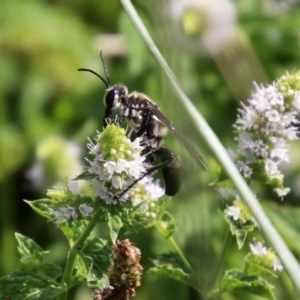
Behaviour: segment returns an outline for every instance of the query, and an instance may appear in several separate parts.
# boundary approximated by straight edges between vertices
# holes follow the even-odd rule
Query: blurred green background
[[[178,230],[174,236],[199,275],[198,283],[201,290],[206,291],[212,279],[214,269],[218,261],[227,227],[222,214],[218,209],[218,197],[210,184],[215,180],[218,172],[217,164],[195,130],[192,123],[175,96],[170,85],[138,35],[119,2],[103,0],[56,0],[1,0],[0,5],[0,196],[1,203],[0,234],[0,277],[19,267],[14,232],[19,232],[32,238],[45,250],[51,250],[49,260],[63,265],[67,250],[66,241],[54,225],[34,214],[22,199],[32,200],[45,197],[46,190],[55,186],[60,187],[81,171],[86,150],[87,137],[93,137],[96,131],[102,127],[104,85],[98,78],[90,74],[77,72],[77,68],[84,67],[103,73],[98,51],[102,50],[108,66],[112,83],[122,82],[127,85],[130,91],[136,90],[149,95],[184,134],[191,141],[200,149],[208,166],[207,172],[200,172],[178,141],[170,134],[166,139],[166,145],[182,156],[184,168],[184,181],[181,191],[170,203],[169,208],[178,223]],[[299,70],[300,57],[300,9],[299,0],[280,1],[272,0],[231,1],[227,0],[161,0],[145,1],[132,1],[162,53],[178,78],[184,90],[204,116],[226,147],[236,148],[232,125],[235,121],[239,101],[244,101],[250,97],[254,81],[261,83],[271,82],[286,73]],[[268,188],[259,187],[259,197],[271,219],[297,257],[300,253],[300,220],[299,207],[300,183],[298,158],[299,148],[295,143],[293,165],[286,167],[286,183],[294,191],[281,203]],[[188,287],[168,279],[159,279],[145,275],[136,300],[159,299],[198,299],[197,295]],[[173,249],[153,230],[146,230],[129,237],[142,250],[143,264],[147,269],[148,258]],[[283,273],[274,283],[277,299],[298,299],[287,276]],[[243,258],[248,249],[237,251],[233,241],[224,268],[243,268]],[[91,290],[78,288],[70,295],[70,299],[90,299]],[[251,294],[225,294],[221,299],[262,299]]]

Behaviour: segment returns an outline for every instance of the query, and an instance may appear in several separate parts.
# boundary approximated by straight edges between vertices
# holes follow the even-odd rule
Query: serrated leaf
[[[257,295],[268,299],[275,300],[274,294],[272,290],[274,287],[270,284],[264,279],[256,276],[248,276],[243,272],[239,270],[228,270],[220,283],[220,291],[224,293],[224,292],[237,291],[243,291]]]
[[[106,275],[108,271],[110,264],[110,258],[111,250],[109,246],[107,246],[107,242],[98,238],[91,238],[86,241],[85,246],[80,250],[76,250],[79,255],[78,259],[75,264],[75,267],[77,270],[76,276],[78,281],[87,281],[89,286],[99,289],[108,284],[108,280]]]
[[[35,212],[44,217],[50,220],[52,211],[51,206],[56,202],[50,199],[40,199],[38,200],[31,201],[27,200],[25,200],[23,201],[30,205],[30,207],[32,207]]]
[[[22,300],[26,299],[35,300],[43,299],[47,300],[54,299],[66,290],[66,286],[58,283],[51,278],[42,274],[36,274],[31,272],[21,271],[16,271],[0,279],[0,299],[4,299],[9,296],[14,300]]]
[[[52,277],[50,278],[56,279],[62,276],[62,268],[58,265],[51,263],[44,263],[41,267],[42,272],[47,276]]]
[[[18,233],[14,233],[18,243],[18,248],[17,246],[18,252],[21,256],[20,260],[22,264],[32,268],[36,267],[42,264],[44,254],[48,252],[45,252],[31,239]]]
[[[89,238],[86,243],[84,247],[81,251],[87,256],[91,257],[93,260],[93,271],[97,277],[102,277],[103,273],[107,273],[107,271],[110,265],[110,255],[112,251],[110,247],[107,245],[107,241],[96,237],[94,238]]]
[[[249,276],[260,276],[265,275],[275,277],[275,278],[278,277],[276,274],[266,267],[262,266],[261,264],[249,263],[246,268],[245,271]]]
[[[70,221],[64,222],[58,225],[58,226],[62,231],[68,240],[70,244],[73,244],[78,238],[87,226],[88,222],[87,220],[74,220]]]
[[[187,282],[188,279],[190,274],[187,272],[185,267],[180,257],[175,253],[170,252],[170,253],[163,254],[161,255],[157,258],[151,261],[154,267],[150,267],[150,268],[147,273],[157,276],[165,276],[181,282]]]
[[[110,215],[109,213],[108,218],[108,225],[110,233],[110,236],[112,243],[115,243],[117,239],[119,231],[123,227],[123,223],[121,219],[118,215]]]

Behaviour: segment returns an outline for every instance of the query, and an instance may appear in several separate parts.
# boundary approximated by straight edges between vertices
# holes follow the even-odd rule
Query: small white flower
[[[248,106],[247,106],[242,103],[243,109],[239,109],[239,111],[240,115],[239,115],[237,120],[234,126],[238,129],[241,130],[243,130],[251,128],[254,124],[257,118],[257,114],[255,110],[252,107]]]
[[[160,182],[161,181],[157,180],[153,182],[152,178],[147,177],[146,179],[145,177],[146,185],[146,190],[150,198],[154,200],[158,200],[160,198],[165,194],[164,189],[160,186]]]
[[[236,165],[239,171],[243,174],[245,178],[250,178],[252,174],[252,169],[247,165],[243,162],[241,161],[237,161]]]
[[[278,138],[274,139],[273,137],[274,144],[274,148],[271,150],[270,154],[270,158],[271,158],[277,161],[277,163],[285,162],[289,162],[289,149],[286,142],[283,138]],[[273,140],[271,139],[270,139],[271,141]]]
[[[112,176],[111,180],[112,186],[116,189],[117,189],[121,190],[122,188],[122,181],[120,177],[121,176]]]
[[[60,224],[64,221],[65,221],[64,213],[62,211],[58,210],[53,210],[53,212],[52,212],[55,218],[56,218],[55,222],[58,226]]]
[[[139,137],[137,138],[132,142],[131,143],[132,147],[137,150],[141,150],[144,148],[141,146],[142,140],[142,139],[143,138]]]
[[[240,218],[241,212],[241,208],[239,207],[233,206],[229,206],[225,211],[227,215],[233,219],[235,221],[236,221]]]
[[[276,273],[278,270],[278,272],[282,272],[283,271],[283,267],[279,258],[276,257],[276,259],[275,257],[272,263],[273,265],[273,269]]]
[[[251,152],[257,157],[262,158],[266,158],[268,155],[268,148],[270,147],[261,140],[254,140],[251,146]]]
[[[76,217],[78,217],[74,208],[70,206],[65,206],[67,207],[63,207],[59,209],[63,212],[65,218],[68,220],[73,219],[73,220],[78,218]]]
[[[105,183],[96,179],[95,179],[91,181],[91,183],[94,189],[95,193],[95,195],[101,199],[105,199],[107,195],[108,191],[108,189],[105,185]]]
[[[297,127],[291,126],[287,127],[285,127],[282,131],[283,136],[284,136],[289,140],[294,140],[298,139],[298,135],[299,131]]]
[[[280,178],[280,174],[281,175],[278,169],[278,167],[276,163],[272,160],[271,159],[267,159],[265,163],[265,170],[268,175],[272,178]]]
[[[89,169],[88,167],[87,170],[88,172],[92,174],[97,174],[99,170],[99,167],[97,162],[86,159],[90,165]]]
[[[282,198],[286,196],[290,191],[291,190],[288,186],[287,188],[275,188],[274,190],[280,198]]]
[[[134,178],[139,178],[144,172],[145,174],[146,169],[144,163],[143,165],[143,161],[146,159],[144,157],[140,156],[140,157],[131,162],[129,162],[127,166],[127,170],[126,170],[128,174]]]
[[[100,148],[99,144],[94,144],[90,139],[89,137],[88,140],[89,141],[87,145],[88,148],[91,154],[98,154],[100,150]]]
[[[263,244],[262,242],[258,242],[253,244],[251,242],[250,244],[250,248],[252,252],[255,256],[266,256],[268,254],[268,250],[267,249]]]
[[[117,163],[114,161],[108,161],[103,164],[105,165],[103,165],[107,172],[111,175],[116,172],[117,167]]]
[[[91,206],[86,204],[87,203],[84,203],[79,205],[79,210],[84,217],[88,217],[94,210]]]
[[[120,174],[123,172],[129,173],[127,171],[129,167],[132,162],[133,161],[129,161],[125,159],[120,159],[117,161],[116,170],[115,168],[115,173]]]
[[[67,185],[68,187],[68,188],[73,195],[79,194],[78,193],[78,182],[76,181],[70,181],[70,183],[69,181]]]
[[[280,115],[277,110],[273,109],[274,110],[267,111],[265,114],[266,117],[269,121],[274,123],[279,122],[281,116]]]

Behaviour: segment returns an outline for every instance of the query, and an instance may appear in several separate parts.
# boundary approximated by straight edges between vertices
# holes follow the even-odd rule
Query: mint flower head
[[[250,248],[252,255],[253,256],[249,259],[253,262],[258,263],[263,266],[273,269],[273,271],[277,272],[281,272],[283,271],[283,267],[280,260],[277,256],[272,249],[268,249],[264,246],[263,242],[259,241],[259,242],[250,243]]]
[[[47,195],[51,198],[52,202],[51,208],[49,214],[54,222],[58,225],[66,221],[73,221],[79,219],[89,219],[92,215],[94,211],[92,200],[90,197],[86,197],[78,192],[79,187],[77,181],[70,181],[65,189],[60,189],[48,190]]]
[[[276,82],[266,87],[255,85],[255,91],[247,104],[242,104],[236,123],[234,125],[237,134],[236,139],[239,146],[239,150],[234,159],[238,168],[246,179],[262,179],[267,183],[274,187],[274,190],[280,198],[286,195],[290,189],[284,187],[283,182],[284,175],[281,170],[282,164],[290,162],[290,141],[297,139],[299,121],[297,117],[300,107],[300,91],[292,89],[298,88],[300,81],[296,86],[294,77],[294,85],[287,87],[288,76],[284,76]],[[300,79],[300,76],[295,77]]]
[[[92,177],[91,183],[94,189],[95,195],[98,198],[106,202],[106,204],[116,204],[119,202],[126,202],[130,197],[130,188],[127,192],[128,187],[129,187],[146,173],[148,165],[145,161],[145,157],[141,152],[145,149],[141,146],[142,138],[136,138],[133,142],[127,137],[124,129],[114,124],[110,124],[100,133],[96,136],[94,144],[91,140],[88,146],[91,158],[87,159],[89,166],[87,167],[87,171]]]

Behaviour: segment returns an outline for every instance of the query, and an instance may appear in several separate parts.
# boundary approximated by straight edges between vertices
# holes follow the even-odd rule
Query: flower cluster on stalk
[[[149,165],[145,160],[146,156],[141,153],[144,149],[141,138],[136,138],[133,142],[128,138],[124,129],[115,124],[110,124],[100,133],[95,137],[95,144],[91,140],[88,145],[90,158],[87,159],[89,165],[86,172],[92,177],[91,183],[94,189],[96,198],[103,200],[107,204],[114,204],[127,202],[129,200],[135,203],[142,201],[145,197],[157,199],[163,196],[163,190],[157,184],[153,184],[152,180],[146,177],[140,180],[146,173]]]
[[[146,161],[146,156],[141,152],[145,149],[141,138],[137,138],[132,142],[126,135],[126,131],[116,124],[110,124],[100,133],[96,135],[94,144],[90,139],[88,145],[89,152],[87,160],[88,164],[85,171],[68,184],[68,189],[63,189],[49,190],[48,195],[53,201],[52,209],[49,213],[56,224],[60,224],[65,221],[70,221],[80,219],[88,218],[93,214],[95,206],[95,201],[90,197],[85,197],[79,194],[77,180],[83,179],[88,181],[92,186],[94,193],[94,198],[102,200],[108,205],[127,202],[135,214],[136,221],[145,225],[145,221],[148,225],[156,218],[159,207],[156,202],[164,195],[164,190],[159,186],[159,181],[154,181],[151,177],[147,176],[147,170],[150,166]]]
[[[272,250],[265,247],[262,242],[253,242],[255,243],[250,243],[250,248],[253,258],[252,256],[252,261],[253,261],[259,264],[268,268],[272,268],[274,272],[279,272],[283,271],[283,267],[280,260]]]
[[[238,153],[232,155],[238,168],[246,179],[261,179],[272,186],[279,197],[285,196],[291,189],[283,186],[283,180],[284,176],[280,168],[285,163],[290,162],[290,141],[297,139],[299,121],[297,117],[300,110],[300,96],[299,81],[300,75],[285,75],[274,83],[265,87],[261,86],[255,85],[255,91],[246,104],[242,104],[236,123],[234,125],[237,134],[236,139],[238,143],[239,149]]]

